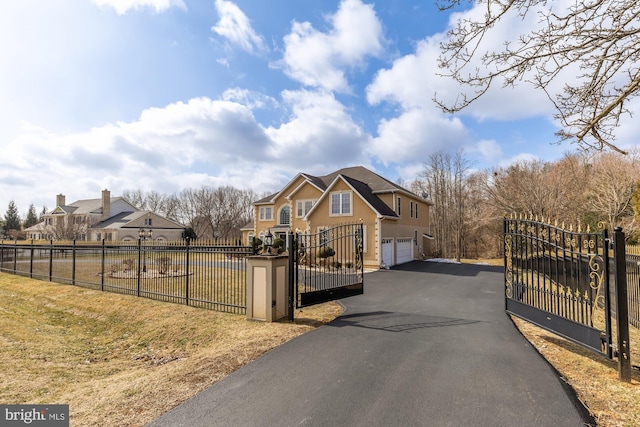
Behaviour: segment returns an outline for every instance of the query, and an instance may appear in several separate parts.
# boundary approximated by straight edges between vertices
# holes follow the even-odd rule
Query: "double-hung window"
[[[272,220],[272,207],[260,207],[259,215],[259,219],[262,221],[267,221]]]
[[[329,195],[331,196],[330,203],[330,213],[332,216],[345,215],[352,215],[352,192],[336,192]]]
[[[305,216],[310,211],[313,206],[314,202],[313,200],[299,200],[296,204],[296,217],[301,218]]]

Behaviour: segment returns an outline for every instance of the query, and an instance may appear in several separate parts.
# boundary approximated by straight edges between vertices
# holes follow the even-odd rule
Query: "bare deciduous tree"
[[[582,147],[601,150],[606,147],[622,152],[615,144],[615,130],[622,116],[631,114],[628,103],[639,94],[640,84],[640,3],[634,0],[588,0],[572,2],[550,2],[543,0],[485,0],[485,14],[460,19],[443,44],[439,64],[447,74],[461,84],[471,89],[471,95],[463,94],[452,104],[435,98],[442,109],[449,112],[460,111],[485,94],[494,83],[512,87],[525,81],[544,91],[555,106],[557,112],[555,116],[564,126],[558,134],[561,139],[574,141]],[[523,21],[532,15],[537,16],[538,26],[529,33],[504,42],[500,51],[486,48],[484,42],[493,35],[492,30],[502,21],[515,15]],[[444,9],[461,4],[462,0],[439,0],[440,7]],[[564,83],[563,91],[556,90],[557,83]]]
[[[178,197],[178,205],[179,217],[183,223],[191,225],[198,238],[210,239],[227,238],[237,238],[241,236],[240,228],[250,221],[253,215],[252,204],[258,198],[252,190],[241,190],[228,186],[216,188],[204,186],[198,189],[184,189]]]
[[[469,162],[464,156],[463,152],[459,151],[454,156],[441,152],[431,155],[422,176],[425,184],[422,185],[433,201],[433,205],[430,210],[430,217],[435,243],[435,253],[446,257],[455,256],[459,260],[464,254],[465,247],[466,209],[468,193],[468,188],[466,184],[466,177],[469,167]]]
[[[607,153],[596,157],[593,166],[593,177],[592,182],[588,189],[588,205],[598,214],[607,221],[608,227],[623,226],[628,233],[634,230],[633,196],[638,178],[638,171],[640,163],[635,156],[627,157],[614,153]]]
[[[589,167],[580,156],[572,155],[567,155],[562,159],[556,162],[545,162],[537,160],[522,161],[505,168],[495,169],[487,182],[487,193],[489,200],[497,210],[496,214],[503,213],[518,213],[533,214],[541,217],[576,223],[580,221],[585,207],[585,191],[590,180]]]

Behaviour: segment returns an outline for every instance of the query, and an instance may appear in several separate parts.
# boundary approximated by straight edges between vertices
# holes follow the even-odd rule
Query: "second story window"
[[[337,192],[335,193],[331,193],[331,198],[330,200],[331,204],[330,211],[331,215],[348,215],[352,214],[351,206],[352,204],[352,192]]]
[[[401,198],[399,197],[397,197],[397,215],[400,216],[401,216]]]
[[[259,214],[259,219],[262,221],[267,221],[272,220],[272,207],[260,207]]]
[[[313,207],[314,201],[312,200],[300,200],[296,202],[296,217],[301,218],[305,216],[311,209]]]
[[[279,215],[279,225],[290,225],[290,219],[291,217],[290,212],[290,208],[289,206],[285,206],[281,208]]]

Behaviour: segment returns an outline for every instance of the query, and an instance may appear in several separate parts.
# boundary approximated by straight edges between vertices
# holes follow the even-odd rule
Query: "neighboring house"
[[[429,201],[363,167],[349,167],[318,177],[300,172],[279,192],[255,202],[255,221],[242,228],[244,241],[248,243],[255,237],[262,239],[269,230],[276,237],[286,238],[288,232],[299,230],[305,233],[317,233],[338,224],[363,222],[363,233],[364,267],[371,268],[388,267],[424,257],[429,254],[430,229],[429,224]]]
[[[25,230],[28,239],[39,240],[62,240],[95,241],[118,241],[137,240],[142,231],[145,239],[172,241],[182,239],[185,228],[176,222],[163,217],[152,212],[139,210],[121,197],[112,198],[108,190],[103,190],[101,198],[97,199],[79,200],[67,205],[65,195],[59,194],[56,198],[56,208],[43,215],[43,221]]]

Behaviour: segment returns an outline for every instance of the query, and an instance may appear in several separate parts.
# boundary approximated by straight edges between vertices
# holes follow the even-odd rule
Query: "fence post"
[[[52,281],[53,271],[53,239],[51,239],[50,242],[49,261],[49,281]]]
[[[615,281],[616,315],[618,338],[618,356],[619,380],[630,383],[631,381],[631,368],[629,334],[628,303],[627,294],[626,265],[626,260],[625,237],[621,227],[615,227],[614,232]]]
[[[75,238],[72,242],[72,277],[71,284],[75,286],[76,276],[76,241]]]
[[[186,305],[189,305],[189,284],[190,286],[189,279],[189,268],[190,240],[189,236],[186,237],[185,256],[185,274],[186,272],[185,279],[185,301]]]
[[[105,254],[106,256],[105,247],[105,239],[102,239],[101,258],[101,290],[104,291],[104,287],[105,267]]]
[[[34,242],[32,238],[31,242],[30,255],[30,266],[29,277],[32,278],[33,278],[33,270],[34,252]]]
[[[137,279],[137,294],[138,298],[140,296],[141,280],[141,275],[142,253],[142,248],[141,244],[142,240],[139,236],[138,243],[138,258]]]
[[[18,240],[14,241],[14,248],[13,267],[13,274],[16,274],[17,270],[17,257],[18,253],[17,248],[17,241]]]

